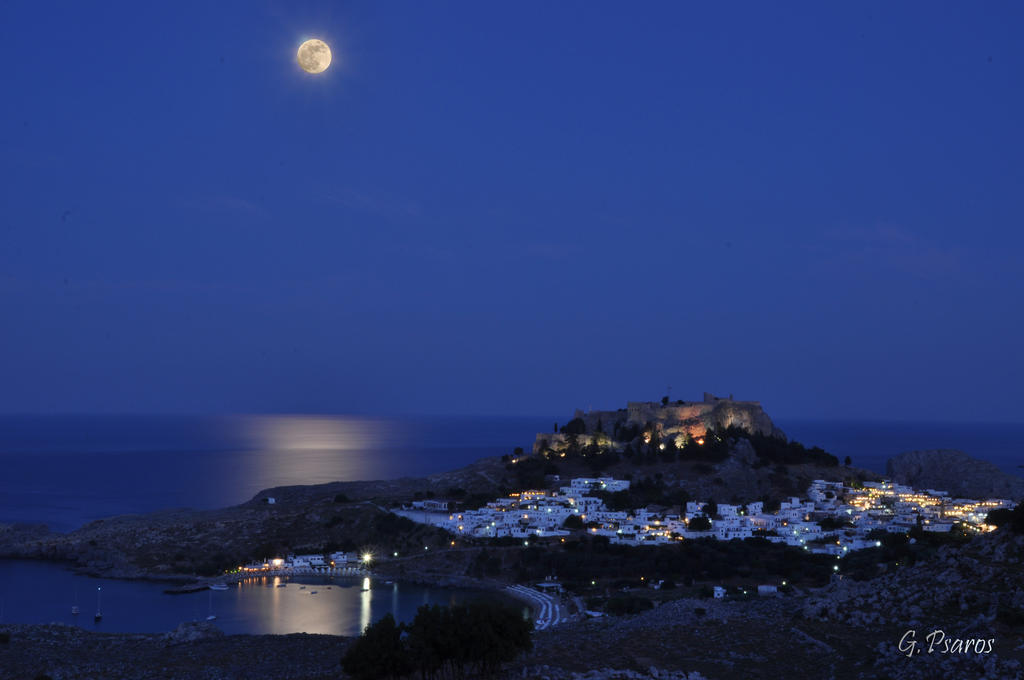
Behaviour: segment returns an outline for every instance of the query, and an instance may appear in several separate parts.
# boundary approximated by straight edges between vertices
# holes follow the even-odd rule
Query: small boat
[[[305,589],[306,589],[306,586],[302,585],[301,587],[300,585],[300,590]]]
[[[286,587],[287,584],[279,584],[275,587],[279,588],[283,588]]]
[[[319,592],[315,590],[311,590],[309,594],[314,595],[318,593]]]
[[[220,591],[224,591],[228,590],[228,585],[221,583],[216,584],[209,585],[210,590]]]
[[[209,613],[207,617],[206,616],[206,621],[212,621],[217,619],[217,616],[213,613],[212,608],[212,592],[209,592]],[[212,586],[211,589],[212,590]]]

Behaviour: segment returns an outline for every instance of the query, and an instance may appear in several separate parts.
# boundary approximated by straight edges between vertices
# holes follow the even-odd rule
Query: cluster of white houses
[[[840,558],[849,551],[879,545],[867,535],[878,529],[901,534],[918,525],[926,531],[947,532],[957,523],[974,532],[993,529],[984,522],[989,511],[1014,506],[1013,501],[954,499],[943,491],[914,489],[887,481],[866,483],[855,488],[841,482],[813,481],[804,499],[793,497],[783,502],[777,512],[765,512],[761,501],[742,505],[718,504],[707,530],[691,530],[691,522],[707,512],[706,503],[690,502],[677,513],[640,507],[630,511],[610,511],[595,493],[628,490],[630,481],[607,478],[579,478],[557,491],[523,491],[494,501],[477,510],[450,513],[446,501],[418,501],[395,512],[412,520],[440,527],[456,535],[476,537],[516,537],[528,542],[533,537],[567,536],[566,519],[576,516],[588,534],[608,537],[613,542],[638,545],[659,544],[690,538],[712,537],[720,540],[741,539],[756,536]]]
[[[366,566],[363,558],[352,553],[336,552],[328,555],[320,554],[313,554],[299,555],[290,554],[284,557],[276,557],[239,566],[237,572],[241,574],[259,572],[257,573],[327,574],[357,570]]]

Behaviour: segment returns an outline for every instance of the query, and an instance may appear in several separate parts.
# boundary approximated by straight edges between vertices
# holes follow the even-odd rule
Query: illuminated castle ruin
[[[784,437],[757,401],[737,401],[731,397],[721,398],[705,392],[703,400],[698,402],[628,402],[627,408],[614,411],[588,411],[577,410],[572,421],[556,433],[538,433],[532,451],[537,453],[546,448],[558,451],[567,447],[571,437],[596,441],[613,448],[619,448],[637,438],[648,440],[655,435],[661,440],[673,438],[681,445],[685,438],[699,439],[710,430],[738,427],[750,433]]]

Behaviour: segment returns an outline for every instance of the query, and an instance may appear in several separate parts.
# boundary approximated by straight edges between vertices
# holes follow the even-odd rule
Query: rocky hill
[[[682,449],[686,441],[704,437],[709,431],[736,428],[748,433],[784,438],[784,434],[773,423],[758,401],[735,401],[731,395],[725,399],[705,392],[702,402],[671,401],[666,398],[659,402],[629,402],[626,408],[613,411],[577,411],[570,422],[550,433],[538,433],[532,449],[534,454],[549,450],[560,452],[576,444],[596,443],[620,451],[632,446],[636,447],[655,439],[661,442],[671,442]]]
[[[954,497],[983,499],[988,498],[1000,498],[1018,501],[1024,500],[1024,478],[1007,474],[991,463],[973,458],[961,451],[955,450],[908,451],[887,461],[887,476],[896,482],[917,488],[928,488],[944,490]]]
[[[851,636],[886,629],[900,632],[875,645],[875,667],[880,676],[911,680],[930,680],[936,678],[1021,678],[1024,658],[1024,536],[1003,529],[963,543],[941,547],[935,557],[911,566],[900,566],[881,576],[867,581],[840,580],[803,602],[802,616],[809,621],[840,623],[849,627]],[[939,643],[929,652],[927,635],[937,629],[951,647],[955,640],[972,641],[971,649],[951,652]],[[910,659],[900,649],[900,637],[912,629],[921,650]],[[994,641],[979,652],[974,640]]]
[[[290,552],[318,552],[373,547],[388,552],[422,551],[422,546],[445,546],[450,538],[442,530],[404,520],[386,511],[391,504],[425,498],[481,503],[520,488],[558,488],[567,478],[595,475],[594,462],[601,464],[600,474],[632,479],[649,492],[644,504],[678,505],[684,499],[744,503],[759,500],[778,500],[803,493],[812,479],[877,479],[873,473],[818,460],[824,453],[809,456],[801,446],[768,437],[756,443],[744,437],[728,437],[716,442],[710,435],[706,444],[677,451],[672,448],[638,451],[636,456],[569,456],[552,459],[531,455],[520,461],[485,459],[453,471],[421,478],[281,487],[261,491],[245,504],[216,510],[171,510],[97,520],[67,534],[49,532],[42,526],[0,526],[0,556],[65,561],[92,574],[128,578],[189,578],[195,575],[212,575],[252,560]]]

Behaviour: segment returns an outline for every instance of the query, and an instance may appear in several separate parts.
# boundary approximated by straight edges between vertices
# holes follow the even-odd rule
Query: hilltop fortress
[[[689,439],[701,439],[710,430],[738,427],[750,433],[785,438],[784,433],[776,427],[758,401],[736,401],[731,396],[724,398],[705,392],[702,401],[627,402],[627,408],[614,411],[576,411],[573,420],[553,433],[538,433],[533,446],[533,453],[539,453],[549,449],[556,452],[566,449],[574,439],[579,442],[589,441],[613,448],[621,448],[637,439],[647,444],[653,439],[660,441],[671,439],[680,447]]]

